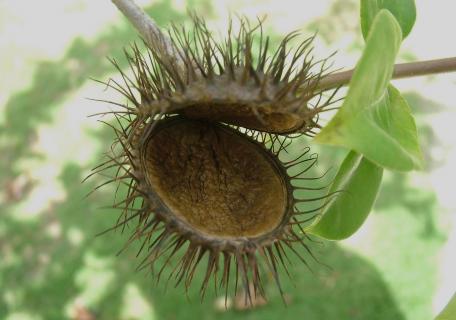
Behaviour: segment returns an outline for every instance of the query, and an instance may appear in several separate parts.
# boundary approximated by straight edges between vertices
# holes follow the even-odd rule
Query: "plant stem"
[[[160,29],[156,24],[140,7],[135,4],[133,0],[111,0],[117,7],[128,19],[138,31],[148,45],[154,47],[161,46],[170,57],[175,59],[178,64],[182,64],[182,60],[171,40]],[[456,57],[407,63],[395,64],[392,79],[397,79],[441,73],[452,72],[456,72]],[[345,86],[349,84],[354,71],[354,69],[346,71],[334,73],[326,76],[320,79],[318,85],[318,89],[323,90],[327,90],[341,86]]]
[[[397,64],[395,64],[392,78],[397,79],[434,74],[450,72],[456,72],[456,57],[450,57],[452,58],[447,58],[423,61]],[[321,79],[318,86],[319,89],[328,89],[348,85],[354,72],[354,69],[346,71],[331,74]]]
[[[111,0],[116,6],[137,30],[144,40],[149,46],[157,48],[159,46],[167,53],[170,58],[174,58],[179,65],[182,62],[178,53],[170,38],[164,34],[150,16],[132,0]]]

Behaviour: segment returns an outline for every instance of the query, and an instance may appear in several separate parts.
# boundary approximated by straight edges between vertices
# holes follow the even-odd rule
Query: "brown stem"
[[[423,61],[397,64],[395,65],[392,78],[397,79],[441,73],[452,72],[456,72],[456,57],[450,57],[452,58],[447,58]],[[318,88],[323,90],[348,85],[354,72],[354,69],[346,71],[335,73],[329,75],[322,78],[319,83]]]

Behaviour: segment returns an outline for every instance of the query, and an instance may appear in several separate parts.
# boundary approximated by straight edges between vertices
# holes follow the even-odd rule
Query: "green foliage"
[[[312,227],[311,232],[329,239],[342,239],[351,236],[363,223],[374,204],[381,180],[383,168],[400,171],[408,171],[421,168],[423,159],[418,140],[416,125],[409,106],[398,90],[389,84],[393,73],[395,60],[404,36],[410,32],[415,20],[415,8],[414,1],[386,1],[361,0],[361,22],[363,33],[366,39],[366,46],[352,76],[348,93],[343,105],[337,113],[315,138],[316,142],[344,147],[352,150],[343,163],[330,189],[329,194],[339,190],[345,192],[336,199],[331,201],[321,212],[322,217],[317,224]]]
[[[378,12],[383,9],[389,10],[395,17],[401,27],[404,38],[408,36],[412,29],[416,19],[416,9],[414,0],[361,0],[361,27],[364,38],[367,38],[371,26]]]
[[[371,210],[379,189],[383,173],[383,169],[368,160],[361,155],[351,151],[344,160],[330,189],[330,194],[339,190],[345,190],[338,196],[333,198],[325,207],[322,213],[322,217],[315,226],[308,230],[313,234],[315,234],[331,240],[340,240],[348,237],[358,230]]]
[[[407,104],[398,91],[389,86],[395,59],[401,40],[401,33],[400,28],[392,15],[387,10],[382,10],[375,20],[370,34],[367,41],[365,50],[355,70],[346,99],[341,109],[325,128],[316,137],[316,142],[338,145],[357,151],[373,162],[388,169],[404,171],[420,168],[421,164],[421,154],[417,140],[416,127]]]

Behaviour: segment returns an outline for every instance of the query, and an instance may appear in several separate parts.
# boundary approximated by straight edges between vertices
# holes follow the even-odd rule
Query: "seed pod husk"
[[[93,174],[116,169],[115,176],[104,184],[115,183],[127,186],[126,196],[113,206],[123,210],[113,230],[134,224],[129,242],[140,241],[144,257],[139,268],[150,268],[158,280],[172,262],[168,277],[189,288],[198,265],[207,260],[206,271],[201,286],[203,296],[211,278],[227,291],[232,280],[236,286],[240,281],[248,299],[257,294],[263,295],[262,268],[271,273],[281,292],[278,269],[283,267],[287,274],[288,252],[295,254],[307,265],[306,259],[294,248],[300,243],[313,258],[307,242],[309,238],[302,228],[321,208],[325,198],[332,195],[296,197],[296,191],[314,192],[323,189],[305,185],[316,178],[308,175],[317,158],[307,146],[296,159],[284,161],[279,158],[287,149],[296,133],[312,135],[317,125],[318,114],[333,103],[333,94],[322,104],[322,92],[318,92],[318,81],[326,70],[323,64],[317,75],[310,72],[315,65],[310,55],[312,38],[304,41],[292,52],[286,48],[295,33],[287,35],[271,57],[268,52],[269,40],[261,32],[261,23],[252,29],[244,20],[236,36],[230,31],[224,43],[216,42],[201,19],[194,18],[193,36],[175,26],[170,34],[181,55],[181,63],[168,56],[160,45],[148,47],[145,54],[135,45],[126,54],[133,77],[129,76],[113,61],[121,74],[124,84],[111,80],[105,84],[123,94],[128,100],[126,104],[111,102],[121,108],[111,111],[117,124],[106,123],[115,131],[116,137],[107,160],[94,169]],[[254,56],[253,43],[254,33],[259,30],[260,34],[258,48]],[[313,209],[300,209],[299,203],[316,203]],[[313,97],[319,97],[317,104],[310,106]]]

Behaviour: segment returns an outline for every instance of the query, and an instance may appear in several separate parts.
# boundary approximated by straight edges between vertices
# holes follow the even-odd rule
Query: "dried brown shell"
[[[177,251],[184,250],[170,272],[169,278],[174,277],[177,283],[183,282],[186,288],[190,287],[197,265],[207,256],[207,267],[201,290],[203,295],[210,278],[220,279],[219,285],[228,291],[231,269],[235,270],[235,276],[231,275],[237,285],[240,280],[249,297],[253,294],[264,294],[261,278],[261,263],[272,275],[280,289],[279,264],[287,270],[287,252],[293,252],[307,265],[305,258],[294,248],[296,244],[302,245],[310,253],[305,234],[301,226],[312,219],[322,206],[320,201],[327,196],[308,197],[296,200],[295,194],[297,190],[313,191],[324,189],[308,187],[304,182],[318,178],[306,176],[317,160],[316,154],[308,155],[310,149],[306,146],[300,156],[290,161],[281,161],[279,156],[290,143],[289,138],[281,138],[275,135],[237,128],[224,124],[190,119],[180,116],[172,116],[153,120],[147,124],[128,129],[123,125],[119,128],[113,127],[118,137],[116,142],[120,145],[120,153],[96,168],[94,174],[117,166],[117,175],[110,182],[128,185],[127,197],[113,206],[124,210],[113,229],[124,228],[130,224],[134,226],[129,243],[140,240],[147,253],[139,268],[150,267],[154,272],[157,264],[163,263],[156,275],[158,279]],[[315,207],[309,210],[298,210],[298,203],[316,203]],[[253,284],[254,292],[247,291]],[[289,171],[296,171],[290,176]]]
[[[333,103],[333,94],[322,104],[322,92],[318,92],[318,81],[325,71],[324,63],[317,75],[310,73],[315,64],[310,56],[312,39],[307,39],[291,54],[286,45],[295,34],[286,37],[272,56],[268,56],[269,40],[262,33],[260,24],[252,29],[244,20],[236,37],[229,31],[227,40],[221,44],[215,42],[202,20],[195,18],[192,38],[184,29],[173,27],[173,42],[179,49],[183,64],[179,64],[157,46],[142,54],[137,46],[132,46],[133,54],[126,52],[134,81],[113,61],[124,79],[123,86],[112,79],[105,84],[123,94],[128,100],[127,104],[111,102],[122,109],[111,111],[118,125],[106,122],[115,132],[116,138],[106,161],[94,169],[91,175],[115,169],[115,176],[101,185],[112,183],[127,186],[127,195],[113,206],[123,210],[113,230],[134,225],[129,242],[142,241],[140,252],[147,251],[139,268],[150,268],[158,280],[166,269],[171,269],[168,276],[189,288],[198,265],[206,259],[207,265],[201,288],[203,296],[211,278],[227,291],[233,280],[236,286],[241,281],[247,297],[264,293],[261,275],[262,267],[271,273],[282,293],[279,278],[280,265],[288,272],[287,252],[295,254],[307,265],[306,259],[295,248],[298,243],[313,257],[308,245],[308,237],[302,228],[327,202],[322,202],[328,195],[297,198],[296,190],[310,192],[324,189],[306,185],[307,181],[319,179],[307,175],[318,158],[307,146],[296,159],[284,161],[279,157],[291,143],[290,133],[312,134],[319,113]],[[253,41],[254,33],[259,30],[260,35],[257,53],[254,59]],[[299,203],[316,203],[312,209],[299,209]],[[317,96],[317,104],[312,106],[310,100]]]
[[[225,41],[216,41],[202,19],[193,16],[193,27],[190,33],[183,27],[174,26],[169,34],[180,60],[170,55],[164,48],[163,39],[156,37],[156,46],[147,48],[145,55],[136,45],[132,45],[132,52],[125,52],[135,79],[131,80],[119,66],[116,61],[112,61],[122,75],[124,82],[123,86],[112,79],[105,84],[124,94],[136,108],[131,112],[138,112],[145,116],[152,116],[158,113],[165,114],[182,114],[189,118],[220,122],[255,130],[279,134],[302,133],[313,136],[314,129],[319,127],[317,123],[319,113],[330,110],[337,90],[325,97],[318,86],[320,79],[330,73],[328,59],[315,60],[312,55],[312,44],[314,37],[309,38],[296,45],[295,49],[290,49],[290,43],[299,35],[295,31],[284,38],[276,49],[271,53],[269,37],[263,35],[262,22],[252,27],[247,20],[241,20],[239,29],[234,36],[231,24]]]

